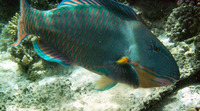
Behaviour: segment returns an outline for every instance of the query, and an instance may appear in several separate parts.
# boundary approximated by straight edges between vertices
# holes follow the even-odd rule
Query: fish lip
[[[168,74],[171,75],[177,75],[175,76],[168,76],[159,74],[152,70],[147,68],[149,72],[154,73],[152,74],[158,75],[156,77],[162,76],[161,77],[161,78],[169,80],[172,84],[178,82],[180,79],[180,72],[178,68],[178,72],[174,72],[173,74]],[[132,62],[128,62],[135,67],[139,67],[143,69],[144,67],[144,69],[147,67],[142,66],[139,62],[135,62],[131,61]]]

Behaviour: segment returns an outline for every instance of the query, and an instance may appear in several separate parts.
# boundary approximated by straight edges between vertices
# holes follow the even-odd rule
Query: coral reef
[[[15,47],[11,47],[11,44],[18,39],[17,38],[17,26],[18,20],[20,15],[17,12],[11,19],[11,21],[9,21],[8,25],[6,25],[3,29],[1,36],[2,41],[6,41],[1,43],[3,44],[2,45],[1,50],[4,51],[9,50],[12,56],[12,59],[18,63],[23,71],[26,72],[26,76],[29,80],[34,81],[38,79],[40,79],[48,75],[50,75],[52,74],[47,73],[46,69],[51,68],[49,69],[53,69],[50,67],[56,67],[57,63],[50,63],[41,59],[36,53],[33,48],[31,38],[33,38],[36,36],[30,36],[25,39],[17,48]],[[45,75],[46,73],[47,75]],[[41,73],[42,72],[44,73]]]
[[[170,50],[173,55],[177,61],[177,63],[180,69],[181,69],[180,71],[181,75],[181,79],[184,79],[189,77],[190,76],[195,74],[200,68],[200,61],[195,58],[195,53],[194,53],[195,48],[193,47],[195,47],[193,42],[189,44],[187,44],[184,42],[179,42],[177,43],[173,44],[175,45],[170,46],[171,48],[171,50]]]
[[[133,89],[121,84],[119,84],[113,88],[107,91],[103,92],[98,92],[90,87],[92,81],[98,79],[98,75],[92,74],[92,73],[82,69],[69,69],[65,67],[60,65],[56,66],[49,65],[49,67],[41,71],[35,72],[46,76],[41,79],[37,79],[37,81],[29,81],[23,76],[25,72],[19,72],[17,66],[20,67],[15,63],[11,62],[8,55],[0,54],[0,67],[7,62],[15,65],[9,66],[4,66],[0,68],[0,91],[2,96],[0,96],[2,106],[9,110],[24,110],[22,109],[31,110],[65,110],[96,110],[94,109],[103,110],[122,110],[126,109],[133,110],[147,110],[151,109],[153,110],[157,109],[159,110],[163,108],[168,109],[175,104],[177,109],[186,110],[192,106],[191,104],[193,103],[191,99],[196,103],[192,105],[196,108],[196,105],[198,98],[194,98],[199,94],[192,92],[198,91],[198,88],[192,88],[193,86],[189,88],[184,88],[183,92],[178,89],[174,85],[165,87],[158,88],[140,89]],[[162,35],[159,37],[170,50],[174,56],[178,63],[180,67],[182,81],[186,81],[184,79],[189,77],[195,73],[200,67],[200,62],[194,58],[194,45],[192,41],[187,44],[184,42],[175,43],[171,43],[168,41],[164,41],[168,39]],[[47,67],[48,63],[44,65],[40,65],[44,61],[40,61],[30,67],[36,67],[39,69],[44,66]],[[8,72],[5,74],[1,72],[2,69]],[[180,103],[180,107],[176,106],[178,101]],[[181,85],[187,84],[192,82],[185,82]],[[171,94],[171,96],[165,98],[167,94]],[[175,95],[176,101],[172,101]],[[50,73],[49,77],[45,75],[48,73]],[[181,102],[178,100],[185,100]],[[190,101],[188,105],[187,100]],[[10,81],[7,80],[11,77]],[[194,93],[196,96],[192,96]],[[122,91],[125,92],[127,93],[122,93]],[[162,100],[164,102],[159,102]],[[192,98],[185,98],[190,97]]]
[[[8,29],[9,31],[8,32],[12,37],[13,38],[16,40],[17,40],[17,33],[18,27],[17,23],[18,25],[18,20],[20,16],[19,13],[15,13],[15,14],[8,23]]]
[[[57,63],[53,63],[46,61],[42,60],[42,58],[37,55],[33,48],[32,43],[32,39],[36,38],[36,36],[29,35],[18,47],[13,47],[9,48],[9,49],[10,54],[11,53],[13,60],[17,62],[20,66],[20,68],[26,72],[26,76],[29,80],[34,81],[38,79],[40,79],[51,74],[46,71],[48,69],[53,69],[52,67],[56,68],[55,67],[59,64]],[[18,28],[17,26],[19,17],[20,17],[19,13],[16,13],[11,19],[8,24],[4,29],[5,30],[4,32],[8,34],[6,35],[3,33],[1,33],[5,35],[1,35],[3,40],[8,39],[6,37],[10,36],[10,40],[13,42],[4,42],[5,45],[4,46],[6,47],[1,47],[5,50],[7,50],[8,48],[7,46],[11,46],[12,43],[17,40],[17,32]],[[46,2],[48,2],[47,0]]]
[[[10,37],[10,35],[8,25],[5,25],[2,29],[1,33],[0,34],[0,42],[1,40],[0,45],[0,51],[6,51],[10,48],[12,43],[14,42],[13,38]]]
[[[173,9],[173,11],[168,18],[167,23],[166,21],[165,29],[168,33],[167,34],[171,39],[173,41],[181,41],[189,38],[194,36],[199,33],[200,27],[200,11],[200,7],[197,7],[189,5],[181,5],[180,7]]]
[[[177,5],[179,6],[183,4],[192,5],[200,6],[200,0],[177,0]]]
[[[163,12],[159,15],[160,10],[159,3],[167,3],[163,1],[159,1],[156,5],[157,0],[151,2],[155,8],[149,16],[148,11],[152,8],[145,8],[147,9],[143,16],[147,21],[150,20],[151,27],[157,27],[152,29],[153,32],[160,36],[158,37],[167,47],[175,58],[180,68],[181,76],[181,80],[177,83],[170,86],[157,88],[141,89],[143,88],[135,89],[122,84],[118,84],[110,90],[102,92],[96,91],[91,87],[92,82],[99,78],[100,76],[79,67],[65,67],[56,63],[47,62],[39,57],[34,50],[30,39],[35,37],[31,36],[25,39],[18,48],[11,47],[11,44],[16,40],[17,28],[17,21],[20,15],[17,13],[12,17],[10,22],[2,28],[2,32],[0,35],[0,100],[0,110],[4,111],[27,110],[35,110],[39,111],[52,110],[60,110],[64,111],[69,110],[143,110],[171,110],[172,107],[177,110],[199,110],[200,97],[199,80],[200,63],[198,54],[200,49],[200,38],[197,31],[190,36],[191,38],[187,37],[181,42],[171,43],[165,34],[161,35],[160,31],[163,27],[163,17],[167,16],[170,11]],[[187,29],[187,33],[190,35],[196,26],[190,24],[189,27],[184,27],[189,20],[194,18],[198,19],[199,15],[197,13],[196,7],[192,6],[186,6],[182,5],[174,10],[170,16],[166,24],[166,30],[173,35],[179,31]],[[49,9],[55,7],[59,1],[51,0],[45,0],[41,1],[37,0],[29,0],[32,6],[41,9]],[[146,2],[138,0],[133,1],[139,7],[139,2],[146,4],[150,4]],[[183,33],[175,37],[178,38],[184,35],[186,33]],[[152,24],[158,23],[161,26],[153,26]],[[178,24],[185,24],[176,26],[176,22],[181,22]],[[152,14],[159,14],[152,17],[150,15]],[[117,0],[123,2],[126,0]],[[195,17],[190,19],[189,16]],[[173,0],[169,1],[173,4]],[[158,22],[154,22],[154,20],[158,20]],[[187,14],[192,12],[194,14]],[[143,7],[149,7],[147,5]],[[161,25],[159,21],[162,21]]]

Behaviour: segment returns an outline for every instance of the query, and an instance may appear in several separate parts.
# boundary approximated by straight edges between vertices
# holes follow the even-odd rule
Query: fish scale
[[[42,39],[46,39],[47,41],[51,42],[51,46],[60,50],[60,53],[64,54],[75,60],[79,60],[79,58],[84,58],[84,62],[83,60],[82,63],[86,63],[93,57],[92,54],[89,54],[90,50],[93,50],[95,41],[93,39],[100,41],[101,37],[96,35],[96,31],[101,29],[103,33],[105,31],[110,28],[110,24],[109,23],[113,24],[112,23],[116,24],[119,18],[114,19],[113,13],[109,13],[109,15],[105,16],[108,11],[109,10],[103,9],[104,8],[99,9],[96,7],[92,7],[84,8],[88,6],[81,6],[75,10],[72,8],[65,14],[64,18],[62,18],[63,21],[67,21],[68,22],[68,26],[72,28],[71,29],[67,29],[64,31],[68,33],[65,35],[61,34],[62,37],[67,37],[67,39],[66,43],[68,46],[68,50],[65,50],[65,52],[61,51],[64,49],[58,49],[58,47],[62,47],[63,42],[59,41],[63,38],[56,37],[54,35],[58,35],[53,30],[57,29],[59,25],[57,22],[58,17],[59,17],[63,14],[54,12],[57,10],[53,10],[53,12],[50,12],[48,16],[52,16],[51,20],[45,22],[46,18],[42,18],[44,22],[38,22],[40,23],[44,23],[43,25],[48,27],[49,27],[49,31],[43,35]],[[38,23],[33,21],[35,17],[37,17],[41,16],[40,12],[36,10],[33,11],[33,16],[31,19],[33,25],[31,25],[32,29],[33,32],[30,33],[37,33],[35,32],[39,29],[35,29],[34,28],[34,24],[36,28],[38,28],[36,26],[39,26],[43,24],[36,25]],[[78,34],[74,33],[82,27],[77,26],[78,22],[83,24],[84,30],[91,33],[86,33],[86,35],[85,36],[77,35]],[[87,16],[85,20],[83,21],[78,21],[77,23],[76,16],[82,15],[82,12],[80,15],[79,11],[81,10],[83,11],[85,16]],[[84,47],[82,53],[79,53],[75,50],[79,47]],[[85,42],[85,44],[80,44],[76,41],[81,41],[85,40],[83,39],[90,40]],[[108,24],[104,25],[105,21],[108,16]],[[71,18],[66,20],[66,19],[70,13],[70,16],[74,16]],[[76,54],[80,54],[78,58],[73,58],[77,56]],[[90,20],[91,16],[93,16],[93,20]],[[95,64],[91,62],[91,67]],[[93,8],[94,9],[93,13],[89,13],[87,12],[92,12]],[[100,17],[99,13],[104,16]],[[56,38],[57,38],[57,42],[54,42]],[[99,47],[96,43],[95,47]],[[94,28],[94,29],[95,30],[91,31],[90,30]],[[90,29],[87,28],[91,25]],[[100,23],[96,22],[100,20]],[[60,27],[59,27],[59,29],[64,29]],[[52,25],[49,23],[53,23]],[[78,27],[79,29],[75,29]],[[102,29],[106,29],[106,30],[102,30]],[[50,28],[52,28],[52,31],[51,30]],[[44,25],[44,24],[46,24],[48,25]],[[39,31],[42,32],[42,30]],[[102,27],[107,27],[105,28]]]
[[[79,52],[75,52],[75,50],[77,47],[81,47],[79,46],[81,45],[85,45],[84,44],[80,44],[80,45],[79,44],[78,42],[76,43],[73,42],[77,41],[76,37],[74,37],[73,41],[72,39],[70,43],[70,39],[68,42],[65,43],[69,44],[69,47],[73,49],[66,50],[68,51],[64,53],[67,53],[73,55],[72,57],[77,56],[73,53],[77,53]],[[80,36],[78,37],[82,37],[78,39],[78,41],[82,41],[84,39],[87,39],[88,37],[92,38],[92,37],[92,35],[93,35],[95,34],[92,34],[91,35],[91,36]],[[71,21],[68,20],[68,22],[71,22],[69,23],[74,24],[73,20]],[[94,20],[97,20],[95,19],[100,18],[96,16],[95,18],[94,16]],[[86,53],[84,54],[86,54],[88,50],[83,51],[81,51]],[[91,46],[88,46],[88,48],[91,48],[92,44],[89,44]],[[56,44],[58,45],[62,45],[62,43],[58,43],[60,44]],[[87,25],[85,23],[85,29]],[[80,10],[83,10],[81,7]],[[91,11],[93,8],[90,8]],[[98,25],[94,26],[97,27],[98,27]],[[72,32],[67,32],[70,33],[74,33]],[[96,36],[93,36],[93,39],[94,37]],[[87,42],[86,44],[86,46],[87,46]],[[94,13],[96,12],[95,10]],[[90,18],[89,16],[88,19]],[[85,22],[84,20],[83,23]],[[75,28],[74,30],[76,30]],[[81,40],[79,39],[83,39]],[[76,48],[75,46],[76,44]],[[85,49],[87,49],[86,47]],[[88,26],[89,28],[89,25]],[[88,42],[89,43],[89,40]]]

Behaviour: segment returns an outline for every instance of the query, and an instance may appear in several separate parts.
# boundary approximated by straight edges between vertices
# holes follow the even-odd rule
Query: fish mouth
[[[152,70],[148,68],[143,66],[140,64],[136,62],[131,62],[131,63],[134,67],[138,75],[140,83],[138,84],[140,84],[139,87],[147,88],[152,87],[158,87],[170,85],[178,81],[179,77],[178,79],[170,76],[168,75],[163,74],[159,74]]]

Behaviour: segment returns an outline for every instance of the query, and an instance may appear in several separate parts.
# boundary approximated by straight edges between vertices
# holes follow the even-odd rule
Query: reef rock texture
[[[73,97],[72,93],[74,92],[70,91],[71,83],[69,79],[67,78],[71,73],[70,74],[70,69],[66,68],[61,70],[60,68],[55,68],[53,73],[55,73],[54,75],[62,74],[66,74],[64,79],[61,75],[57,76],[53,76],[49,79],[46,75],[46,79],[44,79],[38,82],[32,82],[25,77],[24,75],[25,75],[24,71],[21,71],[19,65],[11,60],[11,55],[8,53],[2,53],[1,51],[0,56],[0,87],[0,107],[1,111],[4,111],[3,108],[6,111],[13,111],[20,110],[28,108],[29,110],[34,109],[40,109],[41,111],[48,110],[58,107],[60,102],[58,102],[64,99],[70,101],[71,101]],[[51,70],[45,70],[50,74]],[[40,72],[44,74],[46,72]],[[62,97],[67,97],[62,99],[61,100]],[[65,66],[60,66],[61,68]]]
[[[8,23],[8,31],[9,29],[8,33],[12,36],[13,39],[17,40],[17,36],[18,26],[18,20],[20,16],[20,14],[19,13],[15,13],[15,14]]]
[[[10,35],[8,31],[8,27],[6,24],[6,27],[5,25],[3,29],[2,27],[2,30],[0,34],[0,42],[1,40],[0,45],[0,51],[7,51],[8,49],[9,47],[10,49],[11,45],[9,45],[13,43],[13,41],[10,37]]]
[[[200,6],[200,0],[177,0],[177,5],[179,6],[183,4],[191,5]]]
[[[194,38],[196,38],[194,42],[195,48],[195,54],[197,59],[200,60],[200,33],[199,35]]]
[[[134,6],[140,9],[141,11],[142,9],[142,15],[147,19],[152,20],[150,21],[160,20],[165,18],[169,15],[169,11],[170,13],[171,11],[176,5],[174,1],[175,0],[152,0],[154,1],[148,0],[134,0],[133,2],[133,6]]]
[[[186,87],[181,88],[177,91],[171,94],[167,97],[163,98],[162,102],[159,103],[152,108],[151,108],[152,110],[161,111],[161,110],[164,111],[199,111],[200,97],[200,85],[198,84],[192,84],[194,85],[190,85]],[[170,109],[172,110],[169,110]]]
[[[200,7],[197,7],[189,5],[181,5],[180,7],[173,9],[173,11],[168,18],[167,23],[166,21],[165,30],[169,33],[167,34],[171,39],[173,41],[181,41],[187,39],[196,35],[197,35],[200,29]]]

